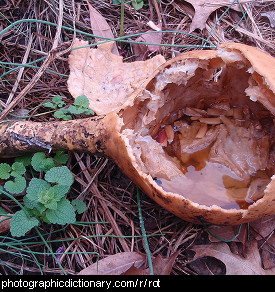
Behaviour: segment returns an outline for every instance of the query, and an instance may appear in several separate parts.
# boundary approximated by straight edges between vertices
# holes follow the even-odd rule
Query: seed
[[[200,139],[204,137],[206,133],[208,128],[207,125],[207,124],[202,123],[198,132],[199,133],[197,133],[195,138],[196,138]]]
[[[167,140],[170,144],[174,139],[174,131],[172,126],[171,125],[167,125],[165,128],[165,131],[167,136]]]
[[[201,118],[198,120],[202,123],[208,124],[211,125],[216,125],[221,123],[221,121],[219,117],[215,118]]]
[[[207,110],[207,114],[211,116],[219,116],[223,114],[225,114],[226,111],[222,109],[212,108],[208,108]]]
[[[186,115],[191,116],[204,116],[208,113],[206,111],[201,109],[195,108],[186,107],[185,111],[184,112]]]
[[[231,120],[225,116],[221,115],[220,118],[222,122],[226,125],[233,125],[235,124],[231,121],[233,120]]]

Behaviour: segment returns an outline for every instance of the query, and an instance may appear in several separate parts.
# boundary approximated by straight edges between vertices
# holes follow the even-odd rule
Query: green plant
[[[62,108],[65,104],[65,102],[63,101],[61,96],[59,95],[55,95],[52,99],[51,101],[45,101],[43,104],[43,106],[54,109]]]
[[[75,116],[82,115],[92,115],[95,113],[90,109],[89,108],[89,102],[88,98],[84,95],[78,96],[75,100],[73,105],[71,105],[67,108],[64,107],[65,103],[62,99],[62,97],[58,95],[57,95],[52,98],[52,101],[46,101],[43,105],[46,107],[51,108],[55,110],[54,115],[55,117],[59,119],[68,120],[72,119],[72,115],[77,115]]]
[[[144,1],[142,0],[132,0],[131,3],[133,7],[137,10],[140,10],[144,5]]]
[[[26,187],[26,180],[24,176],[26,169],[23,163],[21,162],[14,162],[11,166],[7,163],[1,163],[0,166],[0,178],[4,180],[7,180],[4,185],[4,187],[7,191],[11,193],[18,194],[22,192]]]
[[[125,1],[119,0],[113,0],[113,4],[116,5],[118,5],[122,3],[124,6],[124,3],[130,4],[129,3],[137,10],[140,10],[144,5],[144,1],[142,0],[127,0],[129,1],[125,0],[127,1],[123,0]]]
[[[19,157],[11,166],[7,163],[0,163],[0,178],[3,180],[8,180],[0,190],[0,192],[7,195],[21,193],[26,189],[26,194],[23,199],[24,207],[20,203],[21,210],[17,211],[13,216],[10,223],[10,229],[12,236],[18,237],[22,236],[34,227],[44,222],[51,224],[59,224],[64,225],[76,222],[76,212],[80,214],[86,210],[86,206],[83,201],[76,199],[71,202],[65,198],[69,191],[74,181],[73,176],[67,166],[59,164],[66,164],[68,157],[64,151],[56,151],[52,157],[46,157],[45,152],[38,152],[31,156]],[[30,166],[32,172],[39,172],[39,178],[33,176],[26,188],[25,172],[27,166]],[[23,178],[25,183],[20,182]]]

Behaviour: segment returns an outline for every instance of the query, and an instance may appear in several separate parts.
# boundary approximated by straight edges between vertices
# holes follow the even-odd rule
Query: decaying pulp
[[[239,223],[255,219],[260,216],[274,214],[275,188],[275,127],[274,122],[275,104],[274,59],[253,48],[241,45],[229,44],[220,47],[218,51],[197,51],[186,53],[166,63],[152,78],[141,92],[128,101],[119,115],[122,120],[121,137],[128,146],[128,153],[135,167],[146,184],[145,190],[160,204],[182,218],[197,222]]]

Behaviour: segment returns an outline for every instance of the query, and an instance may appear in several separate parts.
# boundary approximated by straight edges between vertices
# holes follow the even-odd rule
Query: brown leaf
[[[155,26],[152,22],[148,22],[148,25],[155,29],[151,30],[137,38],[135,41],[139,42],[152,43],[157,45],[154,45],[133,44],[133,48],[135,53],[136,60],[143,60],[147,58],[146,53],[151,52],[157,51],[160,47],[156,44],[161,44],[162,38],[162,32],[153,32],[154,31],[161,31],[162,27],[161,23]],[[149,33],[151,31],[154,33]]]
[[[275,272],[275,257],[274,253],[275,241],[275,236],[273,235],[266,243],[266,241],[261,244],[261,254],[262,258],[263,266],[265,269],[274,269]]]
[[[131,266],[128,270],[123,273],[123,275],[150,275],[150,271],[149,268],[144,269],[138,268],[134,267],[136,266]]]
[[[161,254],[159,254],[152,260],[153,270],[154,275],[170,275],[176,258],[180,252],[180,250],[179,250],[173,254],[168,258],[163,258]],[[137,266],[132,266],[132,267],[123,274],[126,275],[150,275],[150,270],[149,268],[143,269],[135,267]]]
[[[209,227],[209,231],[210,229],[212,233],[211,234],[208,230],[209,236],[209,240],[212,242],[219,242],[223,240],[230,240],[234,238],[238,232],[238,230],[239,226],[232,226],[218,225],[214,225]],[[238,237],[233,240],[233,241],[240,242],[239,237]]]
[[[259,249],[261,253],[262,260],[263,266],[266,270],[267,269],[275,268],[275,257],[274,253],[275,239],[274,233],[275,227],[275,216],[268,216],[270,217],[265,217],[250,223],[250,228],[251,232],[256,240],[258,240]]]
[[[251,231],[253,234],[256,240],[260,240],[267,237],[270,234],[275,230],[275,215],[271,216],[270,216],[262,218],[258,220],[254,221],[250,223]]]
[[[21,120],[25,119],[24,117],[28,115],[29,111],[29,110],[22,108],[21,109],[17,109],[13,111],[12,112],[13,116],[9,119],[14,120]]]
[[[194,7],[195,11],[195,13],[190,26],[190,32],[191,32],[198,28],[198,29],[202,30],[205,28],[206,22],[211,13],[218,9],[222,7],[227,7],[231,5],[232,4],[232,0],[215,0],[217,1],[209,0],[186,0],[186,2],[188,2]],[[234,4],[229,8],[239,11],[240,11],[239,4],[237,3],[247,2],[244,0],[240,0]]]
[[[86,95],[90,102],[91,108],[98,114],[105,114],[119,108],[123,104],[124,104],[131,94],[140,87],[147,77],[151,76],[155,69],[165,62],[164,56],[158,55],[148,60],[129,63],[124,62],[122,57],[111,53],[112,43],[106,43],[98,46],[97,49],[87,47],[73,50],[69,57],[70,75],[68,81],[68,89],[74,98],[81,95]],[[76,39],[74,46],[75,48],[87,45],[87,42]]]
[[[3,215],[4,216],[0,216],[0,233],[4,232],[10,229],[10,224],[11,218],[9,219],[7,219],[7,216]]]
[[[131,267],[133,266],[138,268],[139,267],[143,265],[145,261],[145,256],[137,252],[121,252],[123,253],[118,253],[107,257],[98,261],[98,262],[92,264],[78,273],[78,275],[121,275]]]
[[[191,248],[196,252],[194,260],[198,258],[207,256],[217,258],[225,264],[226,268],[226,275],[263,275],[274,274],[274,270],[263,270],[261,263],[261,259],[257,245],[257,243],[255,240],[251,240],[247,249],[247,254],[245,258],[238,255],[233,254],[230,250],[229,246],[225,243],[221,242],[217,243],[213,243],[209,245],[198,245]]]
[[[86,0],[90,13],[90,22],[92,30],[94,35],[107,38],[114,39],[114,36],[111,29],[109,25],[103,16],[90,4],[88,0]],[[119,52],[115,43],[113,41],[112,46],[112,53],[119,55]],[[104,41],[104,39],[98,38],[96,38],[96,42]]]
[[[159,254],[154,260],[153,264],[154,274],[159,275],[170,275],[173,266],[176,258],[180,252],[180,250],[179,250],[173,254],[168,258],[164,258]]]

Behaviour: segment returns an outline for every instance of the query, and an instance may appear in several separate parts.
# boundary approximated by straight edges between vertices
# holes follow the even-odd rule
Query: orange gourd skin
[[[126,117],[133,110],[133,116],[137,115],[138,104],[143,102],[143,95],[155,88],[157,80],[161,77],[166,68],[171,68],[175,63],[189,61],[207,62],[214,68],[225,62],[231,73],[226,78],[231,77],[234,67],[236,62],[230,61],[225,61],[227,54],[237,54],[242,63],[250,70],[251,80],[267,94],[258,96],[258,101],[274,115],[275,111],[275,60],[270,56],[254,48],[245,45],[229,43],[220,46],[220,51],[195,51],[184,53],[162,65],[145,83],[142,88],[138,90],[118,109],[96,117],[78,120],[59,122],[50,122],[40,123],[20,121],[8,121],[0,122],[0,157],[18,156],[28,152],[56,149],[65,149],[73,151],[87,151],[93,153],[100,153],[112,158],[126,175],[151,198],[166,209],[186,221],[202,224],[218,224],[235,225],[255,220],[259,218],[275,214],[275,176],[273,175],[270,182],[266,188],[264,197],[251,205],[246,209],[224,209],[217,205],[207,206],[196,203],[180,194],[165,191],[154,179],[152,175],[143,169],[142,164],[137,157],[130,141],[132,137],[123,133],[128,126],[127,118],[132,128],[133,118]]]

